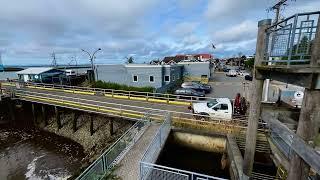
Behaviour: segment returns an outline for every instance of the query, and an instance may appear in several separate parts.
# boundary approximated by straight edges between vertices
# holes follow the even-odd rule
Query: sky
[[[103,49],[97,53],[95,63],[102,64],[113,64],[124,63],[127,57],[132,56],[137,63],[149,62],[151,60],[179,54],[210,53],[217,57],[230,57],[240,54],[251,55],[255,52],[255,47],[258,21],[267,18],[274,18],[274,13],[265,10],[277,0],[44,0],[30,0],[26,1],[16,0],[0,0],[0,51],[2,55],[2,60],[5,65],[23,65],[50,64],[52,60],[51,53],[55,52],[58,64],[76,64],[71,60],[75,57],[79,65],[89,63],[88,55],[80,50],[83,49],[92,52],[99,48]],[[286,17],[295,13],[309,11],[319,11],[320,0],[300,0],[292,1],[288,0],[289,5],[283,9],[281,16]],[[216,49],[212,49],[211,43],[215,44]]]

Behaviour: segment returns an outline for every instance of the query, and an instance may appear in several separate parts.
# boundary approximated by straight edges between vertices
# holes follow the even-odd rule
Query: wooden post
[[[53,107],[55,108],[55,113],[56,121],[58,129],[58,130],[62,128],[62,124],[61,123],[59,110],[57,106]]]
[[[77,119],[78,117],[77,112],[73,112],[73,132],[76,132],[77,130]]]
[[[298,135],[304,140],[308,143],[308,142],[313,141],[318,132],[320,117],[320,90],[316,90],[312,86],[310,89],[306,88],[304,92],[304,96],[302,104],[301,109],[297,131],[297,135]],[[294,152],[290,162],[290,167],[288,177],[291,180],[308,179],[308,176],[310,168],[301,157],[300,157]],[[312,53],[310,65],[313,67],[318,67],[320,64],[320,18],[318,18],[317,32],[312,49]],[[312,83],[314,87],[317,80],[316,76],[320,74],[314,74],[313,76]]]
[[[94,124],[93,120],[93,116],[94,116],[91,112],[90,115],[90,135],[92,136],[94,133],[94,125],[93,122]]]
[[[252,90],[250,98],[250,112],[248,122],[248,126],[246,136],[246,142],[244,159],[243,166],[243,171],[247,176],[251,176],[254,160],[255,151],[256,145],[256,140],[258,123],[261,113],[261,105],[263,86],[263,80],[259,77],[257,77],[258,72],[254,69],[253,79],[252,86],[251,90]],[[271,19],[267,19],[259,21],[258,26],[258,33],[256,49],[255,62],[255,66],[260,65],[265,56],[266,40],[267,40],[266,35],[266,30],[271,24]]]
[[[32,110],[32,114],[33,124],[35,127],[37,124],[37,118],[36,117],[35,106],[33,102],[31,105]]]
[[[46,127],[48,124],[47,115],[46,117],[46,112],[45,105],[40,106],[42,107],[42,117],[45,124]]]
[[[110,118],[109,122],[110,120],[109,125],[109,132],[111,137],[114,133],[114,126],[113,128],[114,121],[113,123],[114,119],[113,117],[110,117]]]

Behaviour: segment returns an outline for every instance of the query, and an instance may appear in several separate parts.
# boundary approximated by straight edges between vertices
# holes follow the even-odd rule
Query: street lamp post
[[[93,74],[95,69],[94,66],[94,61],[95,55],[99,50],[100,52],[101,48],[99,48],[91,54],[87,51],[83,49],[80,49],[84,52],[87,53],[90,59],[91,67]]]

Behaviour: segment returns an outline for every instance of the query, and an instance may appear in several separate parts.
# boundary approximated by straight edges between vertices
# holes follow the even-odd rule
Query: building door
[[[29,76],[25,74],[26,75],[23,75],[24,82],[28,82],[29,78]]]

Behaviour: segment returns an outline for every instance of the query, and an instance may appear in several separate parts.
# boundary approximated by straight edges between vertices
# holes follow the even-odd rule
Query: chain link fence
[[[148,122],[144,121],[138,121],[128,130],[110,147],[95,161],[76,179],[79,180],[94,180],[103,178],[108,171],[112,168],[122,159],[126,152],[130,149],[143,133],[145,130],[148,124]]]

